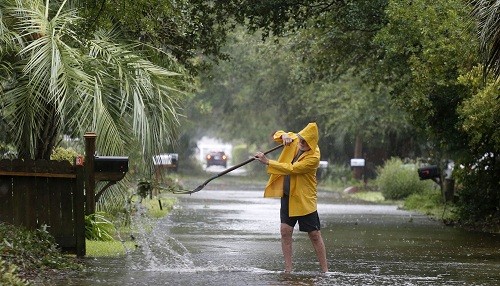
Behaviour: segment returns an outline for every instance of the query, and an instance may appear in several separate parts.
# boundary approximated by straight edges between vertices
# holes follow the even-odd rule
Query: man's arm
[[[292,164],[292,163],[285,162],[281,163],[275,160],[268,160],[267,164],[268,166],[267,172],[271,174],[283,175],[298,174],[303,174],[311,172],[317,169],[319,165],[320,157],[319,148],[313,154],[307,155],[302,159]]]
[[[288,146],[289,145],[297,138],[297,135],[295,133],[291,132],[287,132],[280,130],[279,130],[275,132],[273,136],[273,140],[276,142],[281,143]]]

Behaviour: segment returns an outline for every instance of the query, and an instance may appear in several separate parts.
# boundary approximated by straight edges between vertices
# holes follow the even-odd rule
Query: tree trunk
[[[48,111],[44,117],[45,123],[41,132],[40,137],[36,145],[35,159],[44,159],[49,160],[56,142],[57,140],[59,125],[59,119],[55,107],[51,104],[49,104]]]
[[[359,134],[357,134],[355,140],[354,154],[354,158],[363,158],[362,151],[362,136]],[[359,180],[363,179],[362,178],[364,167],[353,167],[353,175],[354,179]]]
[[[44,159],[49,160],[57,140],[59,127],[59,119],[55,107],[50,103],[42,113],[41,111],[39,120],[41,123],[39,132],[33,132],[33,130],[27,130],[30,128],[25,128],[23,138],[18,149],[19,154],[19,158],[26,159],[32,158],[33,159]],[[36,134],[37,136],[34,141],[32,146],[30,133],[31,134]],[[33,144],[34,146],[34,150],[30,150],[32,149]]]

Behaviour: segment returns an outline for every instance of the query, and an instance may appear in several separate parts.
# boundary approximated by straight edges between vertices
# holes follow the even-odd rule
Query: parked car
[[[211,152],[206,155],[206,163],[207,167],[217,165],[225,167],[227,167],[227,162],[228,158],[224,151],[216,151],[215,152]]]

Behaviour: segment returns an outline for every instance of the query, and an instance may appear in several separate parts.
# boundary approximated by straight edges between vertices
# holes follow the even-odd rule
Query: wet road
[[[500,280],[500,236],[468,232],[444,226],[421,215],[398,210],[396,206],[368,205],[339,201],[338,195],[328,192],[320,192],[318,209],[331,272],[324,274],[319,273],[319,266],[307,234],[301,233],[296,229],[294,233],[294,273],[284,275],[279,235],[279,200],[262,198],[262,185],[249,190],[240,190],[236,187],[227,186],[223,188],[209,188],[193,195],[179,196],[179,204],[170,215],[157,223],[151,233],[140,238],[140,250],[121,258],[88,259],[90,271],[82,275],[62,281],[60,285],[497,285]]]

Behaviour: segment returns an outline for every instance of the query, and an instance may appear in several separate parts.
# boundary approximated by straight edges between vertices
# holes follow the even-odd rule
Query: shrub
[[[0,249],[1,259],[5,262],[0,267],[0,285],[12,285],[3,283],[2,279],[12,279],[13,283],[19,282],[13,275],[25,278],[38,276],[43,277],[46,272],[54,273],[54,270],[75,270],[83,268],[78,262],[70,257],[62,254],[58,248],[54,238],[45,229],[28,230],[23,227],[0,223]],[[15,265],[14,269],[11,265]]]
[[[29,285],[29,284],[25,279],[21,279],[17,274],[17,267],[14,265],[9,265],[0,258],[0,285],[4,285],[19,286]]]
[[[73,164],[74,161],[78,154],[74,149],[70,148],[56,147],[58,148],[55,148],[51,155],[51,160],[64,161],[68,161]]]
[[[341,182],[345,184],[349,180],[352,178],[352,172],[351,167],[345,164],[338,164],[332,163],[334,164],[329,164],[326,174],[328,180],[332,182]]]
[[[415,166],[411,165],[403,165],[402,161],[398,158],[392,158],[385,162],[384,166],[378,168],[378,176],[375,181],[377,186],[385,198],[391,200],[398,200],[403,199],[412,194],[420,193],[427,188],[430,188],[433,182],[425,181],[420,180]]]
[[[106,219],[103,212],[99,212],[85,216],[85,235],[86,239],[90,240],[101,241],[113,241],[114,239],[112,235],[115,230],[113,223]]]
[[[468,228],[491,232],[500,232],[500,187],[499,183],[500,179],[500,174],[497,168],[489,166],[495,166],[495,162],[491,162],[488,166],[479,166],[473,170],[467,168],[461,169],[457,169],[456,173],[458,185],[457,189],[458,197],[458,212],[460,223]]]
[[[412,194],[404,201],[403,208],[407,210],[413,210],[430,216],[436,219],[440,219],[447,224],[452,224],[458,220],[457,214],[457,210],[456,206],[452,203],[448,204],[443,202],[442,193],[438,187],[436,187],[427,189],[423,192],[418,194]]]
[[[248,146],[245,144],[240,144],[242,145],[237,145],[233,147],[232,152],[232,159],[231,157],[232,164],[237,164],[241,162],[245,161],[249,158],[250,154],[249,153]]]

